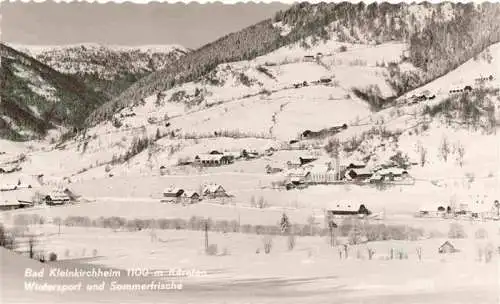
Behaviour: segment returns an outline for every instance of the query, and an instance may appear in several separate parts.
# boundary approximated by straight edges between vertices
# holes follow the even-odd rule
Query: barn
[[[194,162],[195,164],[207,167],[210,166],[216,166],[227,165],[233,163],[233,157],[227,155],[221,154],[200,154],[195,157]]]
[[[373,174],[372,173],[371,171],[365,168],[361,168],[359,169],[348,169],[345,174],[345,178],[348,180],[365,180],[371,178]]]
[[[452,245],[449,241],[445,241],[438,249],[438,253],[442,254],[453,253],[460,251],[454,247],[456,246]]]
[[[185,202],[190,203],[195,203],[200,201],[201,199],[201,198],[200,194],[195,191],[185,191],[183,195],[182,196]]]
[[[183,194],[186,192],[181,188],[169,187],[163,191],[163,196],[161,200],[161,202],[173,203],[177,203],[181,202]]]
[[[345,216],[366,215],[370,215],[371,213],[364,204],[357,203],[346,201],[342,201],[338,202],[330,203],[326,209],[327,217],[338,216]]]
[[[70,197],[63,191],[57,190],[49,193],[43,196],[44,202],[48,205],[63,205],[71,201]]]
[[[210,185],[205,185],[202,192],[202,196],[207,197],[212,199],[219,198],[226,198],[230,197],[230,196],[222,186],[223,185],[213,184],[208,184]]]

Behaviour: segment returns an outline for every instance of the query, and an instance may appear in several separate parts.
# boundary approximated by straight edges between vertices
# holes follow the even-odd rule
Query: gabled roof
[[[186,197],[190,198],[194,196],[195,195],[199,195],[196,191],[192,191],[190,189],[189,191],[185,191],[183,195]]]
[[[184,191],[183,189],[175,187],[168,187],[170,188],[166,188],[163,192],[165,194],[179,194],[179,193]]]
[[[309,170],[310,173],[313,174],[319,174],[334,173],[335,170],[333,166],[330,168],[328,164],[314,164]]]
[[[392,168],[387,168],[378,170],[376,173],[379,175],[388,175],[392,173],[394,175],[401,175],[405,172],[409,172],[405,169],[396,167],[390,167]]]
[[[347,170],[346,174],[348,174],[350,172],[354,172],[358,175],[371,175],[373,174],[372,171],[366,168],[362,168],[356,169],[358,168],[354,168]]]
[[[310,172],[308,171],[307,171],[302,168],[297,168],[295,169],[291,169],[286,171],[286,175],[289,176],[293,176],[304,177]]]
[[[57,191],[53,191],[45,195],[46,196],[50,196],[51,200],[70,200],[70,197],[65,193],[61,191],[55,190]]]
[[[440,249],[446,246],[448,246],[454,249],[455,249],[455,246],[448,241],[446,241],[439,247]]]
[[[203,189],[203,193],[214,193],[220,189],[222,189],[222,191],[225,191],[223,187],[221,185],[217,184],[208,184],[210,185],[205,185]]]

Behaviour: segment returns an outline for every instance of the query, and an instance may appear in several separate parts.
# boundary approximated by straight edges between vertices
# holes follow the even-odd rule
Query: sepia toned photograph
[[[278,2],[190,3],[142,2],[0,2],[0,28],[0,303],[51,303],[338,304],[499,304],[500,296],[500,2]]]

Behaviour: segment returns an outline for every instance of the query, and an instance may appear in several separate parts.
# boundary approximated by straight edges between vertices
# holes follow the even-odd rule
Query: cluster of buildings
[[[249,160],[258,158],[264,155],[270,156],[276,151],[271,147],[266,149],[263,154],[258,152],[254,150],[250,150],[244,149],[240,151],[225,151],[223,152],[216,150],[211,151],[207,153],[195,155],[191,163],[193,166],[210,167],[221,166],[233,164],[236,160]]]
[[[473,90],[472,86],[468,85],[463,88],[457,89],[453,89],[448,92],[451,94],[456,94],[465,93],[469,93],[473,91]]]
[[[473,219],[493,219],[500,220],[500,204],[498,200],[491,199],[484,196],[472,195],[463,198],[456,204],[451,205],[447,204],[430,204],[420,207],[417,215],[420,217],[463,217]]]
[[[196,203],[205,199],[226,199],[232,197],[232,195],[228,194],[222,185],[216,184],[208,184],[203,186],[200,192],[185,189],[172,186],[164,190],[162,195],[161,202],[167,203],[180,204],[191,204]]]
[[[34,188],[30,185],[19,184],[15,185],[7,185],[1,186],[0,199],[0,211],[32,207],[38,205],[57,206],[66,204],[78,198],[67,188],[62,188],[46,189],[42,187],[38,188]]]
[[[355,183],[378,183],[400,181],[411,178],[407,169],[401,168],[394,164],[381,165],[376,167],[368,168],[366,163],[360,161],[342,162],[338,162],[331,159],[314,157],[310,157],[299,157],[297,161],[288,161],[286,164],[286,170],[280,170],[269,165],[265,168],[268,174],[282,172],[287,178],[285,185],[287,189],[306,187],[309,185],[320,184],[330,184],[350,182]]]
[[[489,82],[494,80],[494,76],[492,75],[490,75],[486,77],[480,77],[475,79],[475,84],[478,85],[485,84],[483,83]]]

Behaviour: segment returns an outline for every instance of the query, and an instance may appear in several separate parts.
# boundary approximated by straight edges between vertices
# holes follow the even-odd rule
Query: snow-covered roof
[[[330,166],[326,164],[314,164],[309,171],[312,174],[321,174],[330,173],[334,172],[334,168],[330,168]]]
[[[294,169],[291,169],[286,171],[286,175],[290,176],[294,176],[305,177],[303,176],[307,175],[308,171],[307,171],[302,168],[298,168]]]
[[[405,172],[409,172],[406,169],[394,167],[390,167],[392,168],[387,168],[378,170],[376,173],[379,175],[388,175],[392,173],[394,175],[401,175]]]
[[[190,191],[185,191],[184,193],[184,197],[185,196],[189,198],[194,196],[195,195],[199,195],[196,191],[188,190]]]
[[[66,193],[59,191],[54,191],[49,193],[45,196],[51,196],[49,197],[53,200],[70,200],[70,198]]]
[[[219,190],[220,187],[224,192],[224,188],[221,185],[217,184],[209,184],[204,186],[203,191],[205,193],[214,193]]]
[[[200,154],[195,157],[201,160],[212,161],[220,161],[221,159],[224,155],[222,154]]]
[[[15,190],[17,189],[17,185],[15,184],[4,184],[6,185],[1,185],[0,187],[0,191],[8,191]]]
[[[326,210],[333,211],[346,211],[357,212],[359,209],[361,204],[358,202],[340,201],[338,202],[332,202],[328,204],[327,205]]]
[[[439,207],[441,207],[441,206],[446,208],[448,206],[443,206],[443,204],[439,204],[435,203],[437,204],[428,204],[422,205],[419,209],[420,212],[437,212]]]
[[[358,168],[352,168],[354,169],[350,169],[345,173],[348,174],[350,172],[354,172],[358,175],[368,175],[372,174],[371,170],[370,170],[366,168],[362,168],[356,169]]]
[[[183,189],[176,187],[170,187],[166,188],[163,192],[165,194],[176,194],[180,192],[181,191],[183,191]]]

